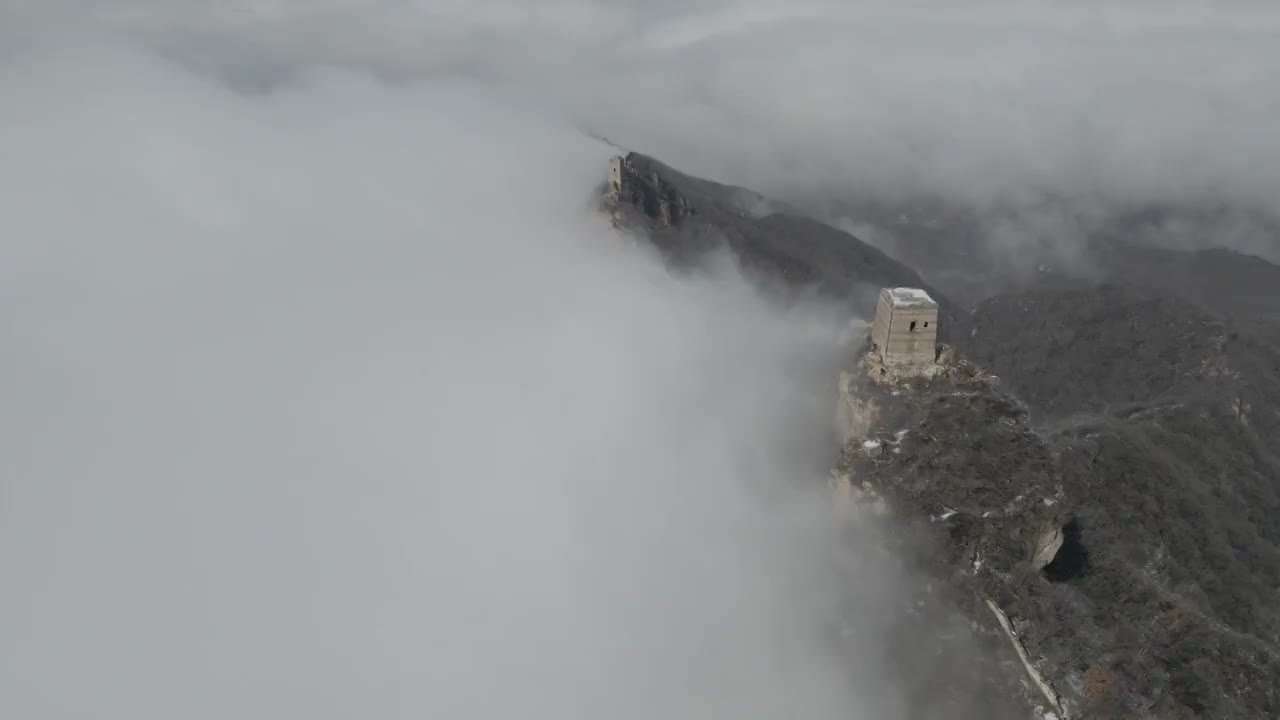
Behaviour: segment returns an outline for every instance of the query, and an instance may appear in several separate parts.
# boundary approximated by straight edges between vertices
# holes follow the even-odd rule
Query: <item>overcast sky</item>
[[[951,4],[704,2],[435,0],[12,2],[0,6],[0,257],[4,339],[0,451],[0,716],[19,718],[714,718],[894,718],[892,677],[875,693],[877,643],[837,663],[818,639],[832,592],[859,583],[866,623],[894,600],[894,576],[865,557],[835,555],[824,482],[831,455],[832,391],[849,319],[824,306],[771,309],[728,269],[711,278],[673,279],[645,250],[614,233],[591,202],[612,149],[588,136],[595,132],[688,169],[785,195],[823,185],[902,196],[934,191],[981,202],[1038,190],[1132,200],[1223,200],[1275,209],[1280,185],[1278,15],[1254,6]]]

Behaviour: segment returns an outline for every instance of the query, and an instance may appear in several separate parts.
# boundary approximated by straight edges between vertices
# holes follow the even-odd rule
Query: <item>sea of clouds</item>
[[[375,0],[195,2],[53,0],[0,6],[0,305],[4,317],[0,468],[0,716],[19,718],[815,718],[895,718],[903,700],[877,665],[886,637],[838,660],[822,636],[836,596],[860,584],[859,606],[842,612],[869,625],[896,600],[894,573],[837,545],[824,479],[832,457],[833,385],[850,319],[823,305],[773,308],[729,268],[701,278],[673,278],[647,250],[614,232],[593,202],[612,148],[594,135],[653,153],[682,168],[788,197],[828,187],[887,194],[942,193],[980,203],[1034,188],[1135,200],[1223,199],[1264,208],[1277,204],[1277,15],[1254,6],[1138,5],[796,3]]]

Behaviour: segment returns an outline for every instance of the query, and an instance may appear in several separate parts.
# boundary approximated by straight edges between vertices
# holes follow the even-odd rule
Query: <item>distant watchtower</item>
[[[621,156],[617,156],[610,159],[609,163],[608,178],[608,193],[617,196],[621,196],[623,184],[623,165],[624,161]]]
[[[873,350],[878,352],[885,365],[900,366],[915,366],[933,363],[936,357],[938,305],[923,289],[901,288],[885,288],[880,291],[872,333]]]

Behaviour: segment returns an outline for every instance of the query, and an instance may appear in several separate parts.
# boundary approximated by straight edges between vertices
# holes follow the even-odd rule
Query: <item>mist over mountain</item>
[[[1280,87],[1280,12],[1263,3],[965,3],[521,0],[51,0],[0,5],[0,258],[6,372],[0,416],[0,716],[32,718],[308,717],[771,718],[1273,717],[1277,710],[1277,432],[1280,427],[1280,145],[1274,142]],[[880,286],[921,286],[938,298],[948,371],[928,384],[853,383]],[[855,396],[875,405],[861,434],[837,433],[831,409]],[[629,159],[628,193],[605,200],[606,166],[615,154]],[[832,471],[866,502],[833,500]],[[1068,549],[1041,564],[1045,537]],[[1033,684],[1028,666],[1053,687],[1053,703]]]
[[[832,475],[837,497],[852,495],[871,514],[892,516],[860,544],[883,548],[913,569],[901,590],[911,601],[879,617],[902,645],[884,659],[915,692],[902,711],[909,717],[1027,717],[1271,717],[1280,705],[1280,637],[1274,609],[1280,560],[1274,517],[1280,509],[1280,350],[1274,330],[1280,266],[1226,249],[1188,251],[1146,246],[1115,232],[1094,238],[1088,267],[1010,275],[1007,268],[954,265],[942,281],[953,290],[984,286],[989,296],[970,311],[942,294],[937,316],[948,329],[935,362],[919,377],[888,372],[870,338],[851,353],[838,385],[837,424],[844,447]],[[868,304],[866,289],[921,278],[859,239],[824,227],[781,203],[754,213],[742,205],[749,191],[690,178],[634,152],[620,159],[621,179],[604,196],[615,223],[646,236],[675,267],[715,268],[711,253],[727,248],[770,296],[784,304],[818,293],[855,307]],[[918,669],[925,655],[949,669],[940,675]],[[957,613],[979,631],[956,630]]]

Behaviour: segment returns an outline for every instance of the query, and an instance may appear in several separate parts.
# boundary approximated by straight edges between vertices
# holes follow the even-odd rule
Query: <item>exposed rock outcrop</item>
[[[658,228],[670,228],[680,224],[694,211],[687,199],[658,170],[656,164],[643,162],[640,156],[632,154],[620,159],[622,182],[620,188],[610,188],[609,198],[623,208],[629,207],[637,210]]]

